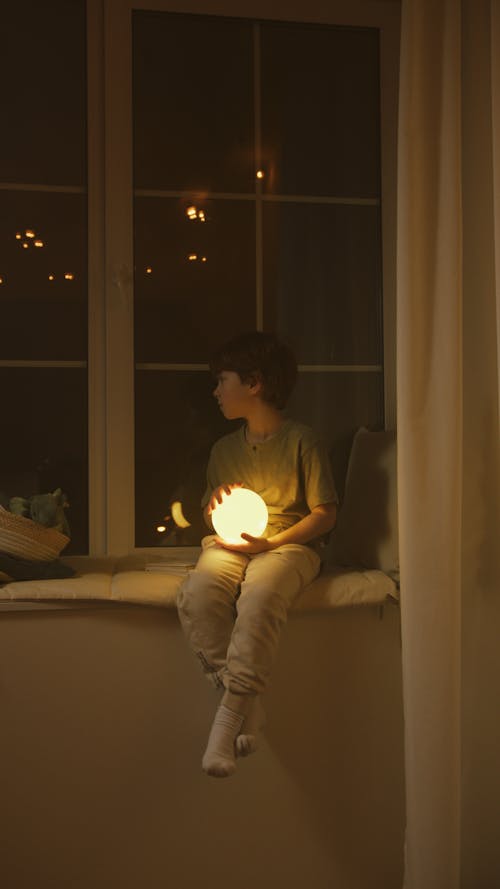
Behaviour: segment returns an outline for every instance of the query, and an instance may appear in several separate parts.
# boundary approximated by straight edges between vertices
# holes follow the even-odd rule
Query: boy
[[[207,470],[207,489],[202,500],[206,524],[211,527],[210,514],[235,487],[244,486],[259,493],[267,504],[270,520],[261,538],[242,533],[241,543],[229,544],[212,534],[202,540],[203,550],[195,570],[188,575],[178,594],[178,609],[182,627],[207,676],[224,692],[211,730],[202,763],[205,773],[215,777],[227,777],[235,771],[235,755],[246,755],[255,749],[255,733],[262,721],[260,697],[268,681],[281,630],[290,607],[303,588],[317,576],[320,568],[319,550],[322,537],[335,526],[337,496],[326,451],[310,428],[285,418],[282,413],[296,379],[297,368],[293,354],[271,334],[256,332],[236,337],[217,351],[209,365],[218,382],[213,393],[225,418],[246,421],[237,431],[223,437],[212,448]]]

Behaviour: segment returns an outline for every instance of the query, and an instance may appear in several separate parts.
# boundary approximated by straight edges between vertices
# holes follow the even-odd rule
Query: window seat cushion
[[[102,600],[168,607],[175,607],[176,595],[183,578],[178,576],[145,571],[146,557],[131,556],[119,559],[108,558],[98,559],[67,559],[78,572],[77,576],[63,579],[22,581],[10,582],[0,588],[0,599],[16,601],[65,600]],[[393,579],[380,570],[361,570],[343,567],[329,567],[305,589],[294,605],[294,610],[301,611],[329,609],[344,606],[382,603],[389,597],[396,601],[398,597],[397,586]]]

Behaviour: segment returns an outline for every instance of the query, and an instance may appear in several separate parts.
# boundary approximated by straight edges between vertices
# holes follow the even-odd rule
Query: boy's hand
[[[243,542],[234,544],[226,542],[216,535],[216,543],[225,549],[242,553],[255,554],[268,551],[273,548],[271,543],[266,538],[258,537],[254,537],[251,535],[243,532],[241,536]]]
[[[207,505],[207,514],[209,515],[216,509],[217,505],[222,503],[223,498],[223,494],[230,495],[232,489],[243,487],[243,483],[229,483],[231,484],[222,485],[214,489]]]

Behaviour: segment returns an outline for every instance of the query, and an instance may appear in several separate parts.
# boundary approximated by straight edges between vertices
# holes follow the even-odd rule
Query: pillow
[[[73,577],[76,572],[69,566],[56,559],[49,562],[37,562],[18,558],[6,553],[0,552],[0,579],[4,574],[8,580],[21,581],[40,579],[52,579]]]
[[[399,573],[396,445],[396,433],[391,431],[373,432],[361,427],[354,437],[349,460],[343,503],[339,511],[337,525],[332,535],[326,564],[378,569],[396,579]]]

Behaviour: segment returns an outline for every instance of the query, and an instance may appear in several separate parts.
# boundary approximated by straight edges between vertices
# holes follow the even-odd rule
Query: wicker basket
[[[0,552],[30,561],[39,561],[48,562],[56,559],[67,544],[70,538],[53,528],[48,528],[29,519],[12,513],[0,506]]]

